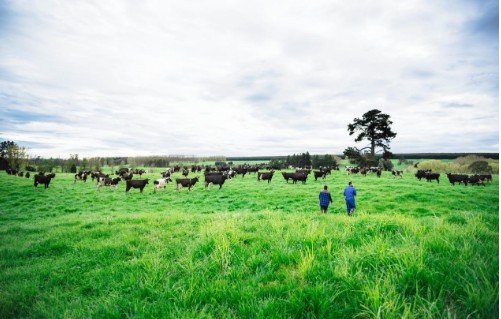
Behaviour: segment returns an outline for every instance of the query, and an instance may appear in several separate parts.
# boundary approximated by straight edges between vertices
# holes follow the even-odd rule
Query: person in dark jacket
[[[326,213],[328,208],[329,204],[332,203],[332,198],[330,193],[327,189],[329,188],[325,184],[323,189],[319,194],[319,198],[320,212],[322,213]]]
[[[356,191],[351,181],[350,181],[347,186],[344,190],[344,194],[346,202],[347,212],[348,216],[351,216],[356,207],[355,202]]]

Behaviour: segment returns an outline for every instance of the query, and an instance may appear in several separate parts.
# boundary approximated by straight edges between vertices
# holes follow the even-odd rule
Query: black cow
[[[291,180],[293,179],[293,175],[296,173],[292,173],[282,172],[282,174],[287,183],[288,183],[289,179]]]
[[[30,172],[26,172],[26,173],[25,177],[28,178],[30,178]]]
[[[292,177],[293,184],[295,184],[298,182],[296,181],[301,181],[303,185],[304,183],[305,185],[308,175],[303,173],[294,173]]]
[[[426,173],[425,177],[428,182],[432,182],[430,181],[435,180],[438,182],[436,183],[439,183],[439,179],[440,175],[439,173],[433,173],[429,172],[431,173]]]
[[[470,184],[479,186],[482,185],[485,187],[486,185],[484,183],[482,178],[478,175],[473,175],[468,177],[468,183]]]
[[[145,186],[145,185],[149,183],[149,179],[145,179],[143,180],[126,180],[126,192],[127,192],[132,188],[139,188],[140,190],[140,192],[142,192]]]
[[[448,178],[450,183],[454,186],[456,182],[460,184],[463,183],[466,187],[468,183],[468,175],[464,175],[447,173],[448,174],[446,174]]]
[[[186,168],[183,168],[182,173],[183,176],[186,177],[188,176],[189,172],[190,171]]]
[[[415,175],[418,180],[422,180],[420,179],[425,178],[427,173],[431,173],[431,170],[418,170],[415,174]]]
[[[38,184],[44,184],[46,190],[49,186],[51,179],[55,177],[55,174],[53,173],[49,173],[51,174],[43,175],[35,175],[34,178],[34,188],[37,188]]]
[[[269,185],[270,181],[271,182],[274,172],[273,170],[269,172],[257,172],[258,179],[257,177],[257,179],[258,181],[263,180],[267,180]]]
[[[194,178],[188,179],[189,178],[181,179],[176,179],[176,190],[179,191],[179,188],[182,187],[188,187],[188,190],[191,191],[191,189],[199,180],[198,176]]]
[[[242,175],[242,179],[248,171],[246,168],[238,168],[235,170],[237,175],[241,174]]]
[[[346,167],[346,171],[348,175],[353,174],[358,174],[360,170],[358,167]]]
[[[475,175],[477,176],[484,181],[489,182],[489,183],[492,182],[492,174],[486,174],[482,175]]]
[[[316,182],[318,178],[323,178],[321,179],[325,180],[327,172],[323,171],[314,171],[314,177]]]
[[[133,173],[128,174],[126,173],[122,175],[121,176],[124,181],[132,180],[132,179],[134,175]]]
[[[219,185],[219,189],[221,189],[226,179],[228,178],[226,174],[219,173],[221,174],[206,174],[205,177],[205,188],[208,189],[210,184]]]

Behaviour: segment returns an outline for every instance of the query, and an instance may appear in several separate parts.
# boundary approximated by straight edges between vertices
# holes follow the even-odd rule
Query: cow
[[[271,182],[274,172],[273,170],[269,172],[257,172],[258,177],[257,179],[258,181],[263,180],[267,180],[269,185],[270,181]]]
[[[163,177],[165,178],[157,179],[153,182],[154,186],[154,191],[155,193],[158,188],[163,188],[165,189],[168,182],[172,182],[172,179],[169,177]]]
[[[74,183],[78,182],[76,181],[79,180],[83,180],[81,181],[86,182],[87,178],[87,174],[84,172],[80,172],[76,174],[75,173],[74,179]]]
[[[52,178],[55,178],[55,174],[53,173],[52,173],[45,175],[41,175],[39,174],[34,176],[34,188],[37,188],[38,184],[44,184],[46,190],[47,188],[48,190],[50,182]]]
[[[415,175],[418,180],[422,180],[420,179],[425,178],[427,173],[431,173],[431,170],[418,170],[415,174]]]
[[[100,177],[97,184],[96,190],[98,190],[103,186],[108,186],[111,188],[109,189],[114,188],[116,189],[118,184],[121,179],[120,177],[112,178],[114,179],[107,177]]]
[[[435,180],[438,182],[436,183],[439,183],[439,179],[440,175],[439,173],[434,173],[428,172],[430,173],[426,173],[425,177],[428,182],[432,182],[430,181]]]
[[[133,173],[127,174],[129,173],[126,173],[120,176],[123,178],[121,179],[125,181],[132,180],[133,176]]]
[[[394,177],[401,176],[399,177],[403,178],[403,171],[401,170],[392,170],[392,174]]]
[[[105,174],[99,171],[97,171],[95,172],[90,174],[91,176],[92,181],[94,181],[94,179],[97,179],[97,182],[99,182],[99,180],[101,177],[105,177],[108,178],[109,176],[109,174]]]
[[[456,182],[460,184],[463,183],[466,187],[468,183],[468,175],[463,175],[447,173],[446,174],[448,178],[448,179],[452,186],[454,186]]]
[[[235,170],[237,175],[241,174],[242,175],[242,179],[248,171],[246,168],[238,168]]]
[[[356,174],[358,174],[360,170],[358,167],[348,167],[350,166],[346,167],[346,169],[347,175]]]
[[[191,189],[199,180],[198,176],[194,178],[188,179],[189,178],[180,179],[176,179],[176,190],[179,191],[179,188],[184,187],[188,187],[188,190],[191,191]]]
[[[484,183],[482,178],[478,175],[473,175],[468,177],[468,183],[474,185],[480,186],[481,185],[485,187],[486,185]]]
[[[120,170],[116,171],[116,175],[120,175],[121,176],[125,174],[129,173],[129,168],[120,168],[118,169]]]
[[[131,172],[134,174],[136,174],[140,176],[141,178],[142,174],[146,173],[146,171],[142,169],[135,169],[135,170]]]
[[[489,183],[493,182],[492,181],[492,174],[485,174],[483,175],[475,175],[477,176],[484,181],[488,182]]]
[[[30,172],[26,172],[26,173],[25,177],[28,178],[30,178]]]
[[[132,188],[139,188],[141,193],[142,193],[145,186],[145,185],[149,183],[149,179],[145,179],[143,180],[126,180],[126,193]]]
[[[303,185],[304,183],[305,185],[308,175],[303,173],[293,173],[292,180],[294,185],[295,183],[296,185],[297,181],[301,181]]]
[[[259,169],[259,167],[257,166],[250,166],[249,168],[248,166],[247,172],[250,173],[257,173]]]
[[[303,174],[308,175],[312,172],[311,171],[310,169],[296,169],[296,173],[300,173]]]
[[[323,171],[314,171],[314,177],[316,182],[318,178],[323,178],[321,179],[325,180],[327,172]]]
[[[160,173],[162,177],[162,178],[166,178],[171,176],[172,172],[172,169],[169,168],[165,171]]]
[[[185,168],[183,168],[182,173],[182,174],[186,179],[189,173],[189,170]]]
[[[219,174],[205,174],[205,189],[209,189],[209,186],[210,184],[219,185],[219,189],[221,189],[226,179],[228,179],[228,175],[226,174],[221,173]]]
[[[287,183],[288,183],[289,179],[291,179],[292,181],[293,177],[293,175],[296,173],[292,173],[282,172],[282,174]]]

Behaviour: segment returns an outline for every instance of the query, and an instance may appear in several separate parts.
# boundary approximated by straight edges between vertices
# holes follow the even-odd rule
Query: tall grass
[[[191,193],[184,189],[178,192],[170,184],[166,190],[154,193],[152,184],[142,194],[135,189],[126,194],[123,183],[116,191],[103,188],[98,192],[92,182],[74,184],[71,175],[58,174],[48,190],[33,190],[31,180],[0,174],[0,303],[0,318],[159,318],[492,318],[498,316],[499,220],[499,179],[484,187],[451,186],[443,180],[440,184],[417,180],[413,177],[395,178],[385,172],[380,179],[374,176],[347,176],[341,172],[335,172],[324,181],[308,181],[306,185],[287,184],[278,174],[270,185],[259,181],[252,175],[227,181],[221,190],[206,190],[199,183]],[[356,216],[346,217],[342,190],[350,178],[358,191]],[[318,193],[324,184],[329,185],[334,201],[326,215],[319,214]]]

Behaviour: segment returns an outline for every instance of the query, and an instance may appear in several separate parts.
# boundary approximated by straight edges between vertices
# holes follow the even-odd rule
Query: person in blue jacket
[[[327,189],[329,188],[325,184],[323,189],[319,194],[319,198],[320,212],[322,213],[326,213],[328,208],[329,204],[332,203],[332,198],[330,193]]]
[[[344,194],[346,202],[347,212],[348,216],[351,216],[356,207],[355,202],[356,191],[351,181],[350,181],[347,186],[344,190]]]

